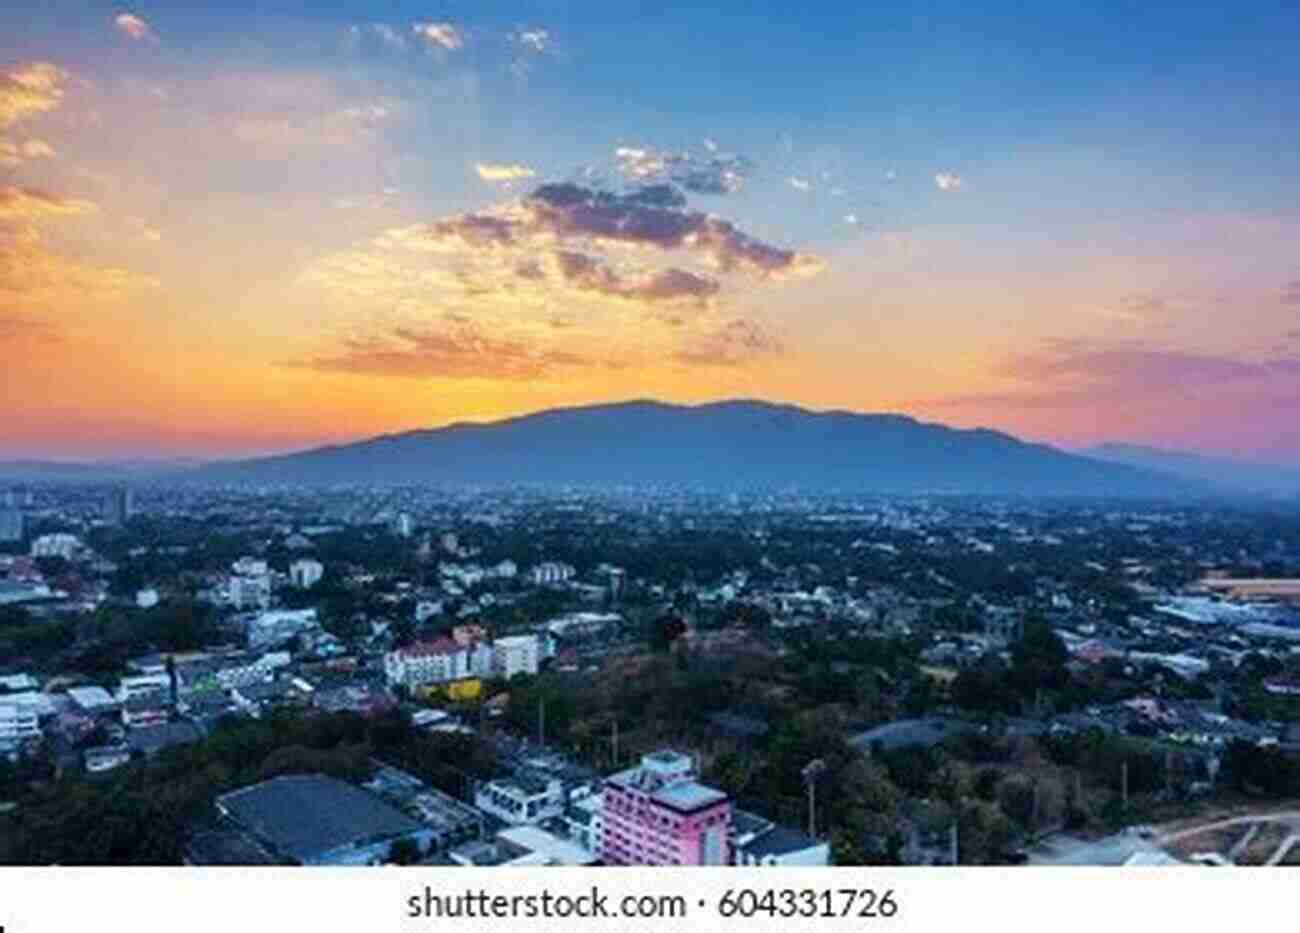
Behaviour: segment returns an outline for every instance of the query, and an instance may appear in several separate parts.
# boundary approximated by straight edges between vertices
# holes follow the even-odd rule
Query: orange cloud
[[[83,199],[66,197],[35,189],[12,186],[0,187],[0,220],[13,221],[31,221],[46,217],[81,215],[95,212],[98,208],[94,202]]]
[[[22,120],[57,109],[63,98],[66,73],[53,64],[40,62],[24,65],[15,70],[0,74],[0,128],[6,128]]]
[[[60,312],[86,304],[118,300],[132,294],[159,287],[157,278],[140,275],[118,267],[92,265],[64,258],[47,250],[35,232],[26,232],[0,237],[0,308]]]

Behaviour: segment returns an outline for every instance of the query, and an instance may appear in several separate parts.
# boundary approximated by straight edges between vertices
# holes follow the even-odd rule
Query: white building
[[[169,673],[140,675],[121,678],[119,682],[118,699],[123,702],[142,696],[148,696],[161,691],[169,691],[171,686],[171,679]]]
[[[11,697],[0,701],[0,752],[5,753],[13,752],[26,742],[41,737],[38,712],[34,705],[22,702],[14,702]]]
[[[309,589],[322,579],[324,572],[324,566],[319,561],[304,558],[293,562],[289,567],[289,574],[292,585],[299,589]]]
[[[573,577],[576,572],[573,566],[561,562],[547,561],[534,566],[528,571],[528,578],[534,585],[546,585],[565,582]]]
[[[147,609],[155,607],[159,604],[160,598],[158,591],[153,588],[144,588],[137,591],[135,599],[136,606],[141,609]]]
[[[316,608],[296,610],[282,610],[264,611],[247,623],[247,637],[249,648],[259,649],[285,643],[298,636],[316,631],[320,628]]]
[[[535,778],[525,774],[488,782],[480,786],[475,793],[475,806],[480,810],[513,825],[535,824],[563,814],[565,805],[565,797],[561,781],[556,778]]]
[[[538,673],[541,651],[539,641],[536,635],[522,635],[499,638],[493,644],[493,671],[496,675],[508,680],[517,674],[534,674]]]
[[[454,681],[470,676],[470,655],[468,649],[449,638],[442,638],[435,641],[417,644],[390,652],[385,657],[385,673],[390,685],[401,685],[410,688]]]
[[[269,608],[271,595],[271,579],[269,574],[261,575],[232,575],[227,583],[230,602],[237,610]]]
[[[30,550],[31,557],[59,557],[70,560],[82,546],[80,539],[74,535],[65,533],[56,533],[43,535],[33,540]]]

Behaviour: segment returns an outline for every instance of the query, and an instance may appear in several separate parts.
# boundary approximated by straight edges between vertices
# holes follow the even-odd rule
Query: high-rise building
[[[134,505],[133,493],[128,487],[117,487],[110,491],[105,500],[104,507],[104,517],[107,522],[114,525],[121,525],[128,521],[132,514]]]
[[[23,540],[25,529],[24,514],[17,508],[0,508],[0,542],[7,543],[15,543]]]
[[[731,863],[732,807],[726,792],[698,783],[690,756],[666,749],[643,756],[640,765],[606,778],[602,794],[599,852],[605,864],[638,865],[725,865]]]

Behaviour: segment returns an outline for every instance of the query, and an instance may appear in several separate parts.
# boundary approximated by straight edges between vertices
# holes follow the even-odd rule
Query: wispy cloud
[[[9,167],[14,167],[25,161],[40,159],[54,158],[56,154],[54,149],[47,143],[42,140],[36,139],[29,140],[19,143],[0,138],[0,166]]]
[[[114,26],[121,34],[134,41],[147,41],[154,42],[158,41],[157,35],[150,24],[139,16],[129,12],[121,12],[114,19]]]
[[[381,336],[345,339],[339,352],[289,362],[290,366],[314,369],[319,371],[423,379],[535,380],[560,369],[590,365],[592,360],[574,353],[539,347],[532,343],[493,336],[466,322],[452,322],[441,326],[399,327]]]
[[[71,198],[37,189],[14,186],[0,187],[0,220],[33,221],[41,218],[78,215],[96,212],[98,206],[92,201],[76,198]]]
[[[934,182],[937,188],[942,191],[949,192],[957,191],[964,187],[964,181],[959,175],[949,172],[940,172],[934,176]]]
[[[51,63],[37,62],[20,66],[13,70],[0,74],[0,129],[7,128],[22,120],[53,111],[61,105],[67,73]]]
[[[639,182],[668,181],[694,194],[723,195],[737,193],[753,173],[755,167],[752,161],[740,155],[719,153],[715,142],[712,149],[706,148],[706,153],[683,151],[667,151],[638,146],[619,146],[614,153],[617,170],[625,178]]]
[[[732,367],[748,364],[757,358],[769,357],[781,353],[784,349],[782,342],[756,321],[744,318],[736,318],[693,339],[674,355],[678,362],[695,366]]]
[[[491,182],[509,182],[532,178],[536,173],[533,169],[521,164],[476,163],[475,170],[480,179]]]
[[[809,192],[812,188],[812,184],[808,180],[793,176],[786,179],[789,186],[803,192]]]
[[[459,27],[449,22],[424,22],[413,24],[412,29],[413,34],[433,49],[444,52],[457,51],[465,47],[466,40],[465,35]]]

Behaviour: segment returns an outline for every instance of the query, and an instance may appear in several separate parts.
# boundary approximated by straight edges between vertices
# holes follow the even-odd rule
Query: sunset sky
[[[47,0],[0,10],[0,457],[95,458],[244,455],[574,404],[644,397],[686,402],[751,397],[984,426],[1069,446],[1115,440],[1300,464],[1300,23],[1293,2],[1216,4],[836,3],[757,16],[758,4],[496,3],[269,2],[100,4],[94,0]]]

